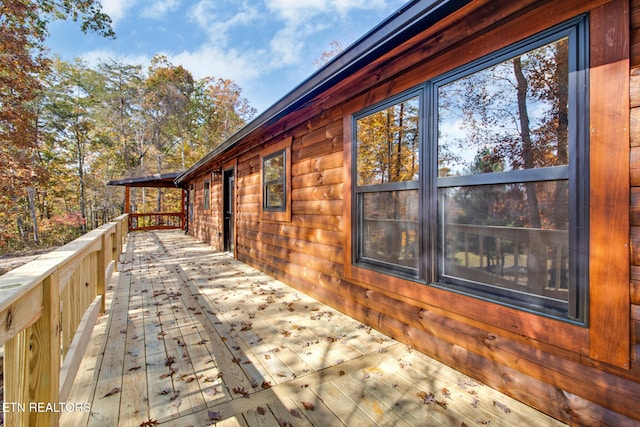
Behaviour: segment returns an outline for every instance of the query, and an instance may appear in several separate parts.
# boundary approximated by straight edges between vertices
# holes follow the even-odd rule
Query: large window
[[[417,90],[354,115],[354,264],[398,275],[408,275],[440,287],[558,317],[584,321],[586,304],[588,157],[586,103],[586,22],[581,18],[425,83]]]

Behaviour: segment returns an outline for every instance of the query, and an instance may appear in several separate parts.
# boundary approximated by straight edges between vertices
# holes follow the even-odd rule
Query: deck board
[[[563,425],[541,413],[395,341],[321,303],[177,231],[130,233],[123,262],[109,289],[106,316],[100,317],[68,402],[90,404],[91,412],[62,414],[61,426],[95,425],[100,426],[178,425],[263,426],[357,426],[473,425],[489,423],[494,426],[529,425]],[[419,393],[433,394],[433,399],[423,399]]]

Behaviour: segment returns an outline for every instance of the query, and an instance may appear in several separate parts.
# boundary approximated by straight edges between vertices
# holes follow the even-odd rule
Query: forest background
[[[105,37],[114,37],[110,19],[93,0],[11,0],[0,5],[0,185],[0,255],[45,247],[59,246],[108,221],[124,211],[123,188],[106,186],[108,180],[184,170],[227,138],[255,116],[256,112],[242,95],[242,89],[231,80],[212,77],[197,79],[184,67],[172,64],[165,56],[156,55],[148,67],[109,60],[92,67],[81,61],[67,62],[50,56],[43,44],[49,23],[57,19],[71,19],[78,22],[84,32],[94,32]],[[143,210],[142,204],[151,204],[153,211],[161,211],[163,200],[158,194],[137,194],[132,201],[134,210]]]

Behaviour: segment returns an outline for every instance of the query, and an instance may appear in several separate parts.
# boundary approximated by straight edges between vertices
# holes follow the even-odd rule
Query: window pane
[[[419,98],[415,97],[358,119],[356,123],[356,163],[357,185],[364,185],[381,184],[391,182],[404,182],[417,180],[419,176],[419,140],[418,136],[419,116]]]
[[[271,184],[266,186],[266,196],[265,207],[270,208],[280,208],[284,207],[284,201],[285,197],[284,190],[284,186],[281,184]]]
[[[204,189],[203,193],[204,203],[204,209],[209,209],[210,207],[210,181],[206,180],[204,182]]]
[[[457,176],[564,165],[569,163],[568,142],[568,102],[569,96],[568,49],[568,39],[564,38],[553,43],[533,50],[440,87],[438,91],[438,162],[439,176]]]
[[[282,180],[284,177],[284,152],[277,155],[269,158],[264,159],[263,165],[264,167],[264,181],[269,182],[278,180]]]
[[[362,203],[361,217],[361,257],[418,269],[418,206],[419,194],[418,190],[408,190],[406,191],[397,191],[370,193],[363,193],[360,199]]]
[[[568,301],[568,251],[569,247],[568,224],[568,203],[569,197],[567,181],[551,181],[545,182],[448,188],[439,190],[442,216],[442,243],[444,251],[443,275],[477,283],[490,284],[494,289],[501,288],[539,296],[544,296],[564,301]]]

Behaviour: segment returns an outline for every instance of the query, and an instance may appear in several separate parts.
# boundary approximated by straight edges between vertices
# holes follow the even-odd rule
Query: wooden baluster
[[[58,274],[54,273],[42,282],[43,300],[42,315],[35,323],[8,341],[5,346],[5,361],[4,365],[5,391],[4,401],[23,405],[22,410],[6,412],[5,426],[58,426],[59,412],[54,411],[54,407],[47,408],[47,404],[52,405],[59,405],[60,345],[60,300]]]

